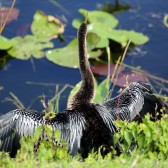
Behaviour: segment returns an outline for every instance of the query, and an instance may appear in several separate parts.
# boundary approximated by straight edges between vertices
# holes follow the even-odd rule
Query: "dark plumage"
[[[78,92],[74,95],[67,105],[67,109],[63,113],[59,113],[52,119],[46,119],[44,113],[39,113],[34,111],[21,109],[14,110],[0,117],[0,138],[2,142],[0,149],[4,151],[10,152],[11,156],[15,155],[18,148],[20,147],[19,142],[20,136],[28,136],[33,134],[35,129],[39,126],[44,125],[51,125],[54,130],[61,130],[61,138],[66,139],[70,152],[73,156],[80,152],[83,158],[87,157],[89,152],[93,149],[97,151],[100,146],[104,146],[107,149],[101,154],[104,155],[111,150],[109,149],[113,144],[112,136],[117,130],[115,126],[114,122],[117,118],[119,119],[126,120],[129,122],[135,120],[140,120],[147,112],[151,112],[153,119],[160,118],[162,115],[156,116],[156,111],[160,112],[162,106],[157,98],[156,98],[148,85],[135,82],[131,84],[127,87],[116,97],[108,101],[101,104],[97,104],[91,103],[94,95],[94,84],[93,75],[90,69],[89,64],[87,59],[86,40],[86,36],[87,26],[85,22],[80,26],[78,33],[79,49],[79,62],[81,75],[82,79],[82,83],[81,87]]]

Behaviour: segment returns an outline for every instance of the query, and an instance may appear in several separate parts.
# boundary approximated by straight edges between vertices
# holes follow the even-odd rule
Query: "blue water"
[[[65,68],[54,64],[45,59],[33,60],[33,65],[31,61],[22,61],[13,59],[8,62],[4,68],[0,70],[0,86],[4,86],[4,90],[0,92],[0,114],[5,113],[16,108],[11,102],[4,101],[6,97],[9,97],[9,92],[14,93],[22,102],[27,108],[34,101],[32,108],[36,110],[41,111],[43,108],[38,97],[40,95],[46,95],[46,101],[55,95],[55,85],[60,83],[60,87],[66,84],[74,85],[80,81],[80,74],[78,69]],[[168,58],[167,54],[168,44],[168,29],[163,24],[163,18],[166,13],[168,13],[168,3],[163,0],[156,1],[150,0],[139,0],[133,2],[126,0],[127,3],[131,4],[132,8],[130,10],[115,16],[120,20],[118,28],[127,29],[132,29],[143,33],[149,36],[150,40],[147,44],[140,46],[135,50],[128,53],[129,56],[125,59],[125,63],[135,66],[141,66],[145,70],[155,75],[168,79]],[[84,8],[90,10],[96,10],[98,5],[100,6],[107,2],[114,2],[112,1],[101,0],[93,1],[87,0],[83,1],[75,0],[71,1],[65,0],[56,1],[63,6],[63,10],[53,4],[48,0],[39,1],[33,0],[18,0],[15,6],[21,11],[17,21],[12,22],[6,26],[2,34],[10,39],[15,36],[18,29],[25,24],[31,24],[34,13],[38,10],[41,10],[45,13],[61,18],[64,16],[67,20],[64,34],[63,35],[65,39],[65,43],[61,44],[57,41],[56,43],[57,47],[62,47],[67,44],[70,40],[76,36],[76,31],[71,24],[73,19],[81,16],[78,12],[78,8]],[[62,96],[60,100],[60,109],[61,111],[66,107],[67,95],[69,94],[70,88]],[[52,86],[34,85],[27,84],[28,81],[39,83],[52,83]]]

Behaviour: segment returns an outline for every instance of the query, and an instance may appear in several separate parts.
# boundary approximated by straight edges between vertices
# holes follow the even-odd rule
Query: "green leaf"
[[[50,39],[57,37],[57,35],[63,33],[64,29],[64,28],[60,21],[52,16],[48,16],[46,15],[41,11],[37,11],[34,16],[34,18],[33,22],[31,26],[31,30],[33,34],[34,35],[38,37],[44,39],[42,38],[47,39],[45,38]]]
[[[48,50],[46,53],[46,58],[54,63],[62,66],[74,68],[78,68],[79,64],[78,61],[79,63],[78,59],[79,61],[78,55],[77,40],[76,38],[70,42],[66,47],[62,48],[60,48],[52,50]]]
[[[115,133],[113,137],[114,145],[117,144],[117,143],[121,137],[121,134],[119,133]]]
[[[87,47],[88,51],[90,51],[96,47],[100,40],[100,38],[97,34],[93,33],[88,33],[87,36]]]
[[[127,43],[128,40],[132,40],[130,41],[136,45],[141,45],[149,41],[149,38],[141,33],[133,31],[134,30],[113,30],[113,33],[119,36],[124,36],[126,37],[126,41],[125,42]],[[127,45],[125,43],[124,45],[124,40],[122,43],[123,43],[123,46]]]
[[[74,68],[78,68],[79,66],[79,62],[78,47],[78,43],[77,38],[75,38],[65,47],[47,51],[46,54],[46,58],[54,63],[62,66]],[[92,51],[92,49],[96,48],[96,46],[99,42],[100,38],[94,33],[88,33],[87,38],[88,58],[89,57],[97,57],[101,54],[100,50],[96,51]]]
[[[145,136],[142,134],[141,133],[137,139],[137,141],[139,148],[144,148],[145,144]]]
[[[28,35],[23,38],[21,37],[16,37],[12,39],[13,46],[12,48],[8,50],[8,54],[18,59],[20,59],[24,60],[28,59],[32,56],[36,58],[40,58],[44,57],[44,52],[42,50],[46,48],[51,48],[53,47],[53,43],[47,41],[41,40],[34,36]]]
[[[12,47],[13,44],[12,40],[10,40],[2,36],[0,36],[0,50],[6,50]]]
[[[88,11],[84,9],[80,9],[79,11],[85,18],[87,13],[88,13],[88,21],[91,23],[97,23],[97,22],[106,26],[110,28],[115,28],[118,24],[118,20],[112,15],[106,12],[100,11]]]
[[[78,29],[83,22],[83,20],[79,19],[74,19],[72,22],[72,26],[77,29]]]
[[[124,138],[127,143],[128,146],[126,147],[130,147],[130,146],[132,142],[133,136],[131,132],[131,130],[128,130],[124,131]]]
[[[106,79],[100,83],[101,84],[97,86],[96,89],[94,100],[95,103],[100,103],[104,101],[107,96],[109,92],[110,82],[108,78]]]
[[[101,37],[99,43],[95,46],[98,48],[104,48],[108,46],[109,46],[109,42],[108,38],[105,38]]]
[[[34,142],[36,142],[38,140],[42,133],[43,129],[42,127],[37,127],[35,130],[35,132],[32,137]]]
[[[89,11],[82,9],[80,9],[79,12],[85,17],[88,11],[88,20],[87,18],[88,24],[88,32],[96,33],[100,38],[99,44],[97,44],[98,49],[99,48],[103,48],[108,46],[109,44],[109,39],[110,39],[120,44],[124,47],[128,42],[130,39],[132,43],[136,45],[141,45],[145,43],[149,40],[149,38],[141,33],[136,32],[131,30],[116,30],[114,29],[118,23],[118,20],[117,20],[111,15],[105,12],[99,11]],[[79,19],[75,19],[72,24],[75,28],[79,28],[79,27],[83,21]]]
[[[116,42],[121,44],[123,47],[126,46],[126,45],[129,40],[136,45],[141,45],[145,43],[149,40],[149,38],[141,33],[135,32],[136,31],[122,30],[116,30],[109,28],[104,25],[102,25],[99,23],[92,23],[88,25],[88,32],[93,32],[99,35],[99,37],[105,41],[103,44],[104,46],[108,44],[105,40],[110,39]]]
[[[136,122],[132,122],[128,124],[128,127],[132,132],[133,137],[136,138],[138,135],[138,129],[137,131],[138,127],[138,123]]]

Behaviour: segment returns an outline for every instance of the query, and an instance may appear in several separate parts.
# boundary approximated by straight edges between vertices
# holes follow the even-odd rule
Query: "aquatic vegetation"
[[[6,37],[0,36],[0,52],[6,51],[7,54],[17,59],[26,60],[32,57],[37,58],[42,58],[46,56],[46,58],[56,64],[63,66],[74,68],[78,68],[77,40],[76,38],[69,42],[69,44],[63,48],[49,49],[54,47],[53,42],[52,44],[51,39],[60,37],[60,36],[64,31],[64,27],[60,20],[50,15],[45,15],[42,11],[37,11],[34,16],[34,18],[30,28],[31,28],[32,35],[26,35],[23,37],[17,36],[11,39],[7,39]],[[110,45],[110,40],[112,40],[116,43],[120,44],[121,46],[119,50],[123,51],[122,47],[126,45],[129,39],[135,45],[141,45],[145,43],[149,40],[147,36],[145,36],[141,33],[138,33],[134,31],[120,30],[115,29],[119,22],[114,16],[102,11],[89,11],[80,8],[79,12],[84,16],[88,12],[89,12],[88,19],[88,32],[87,41],[89,58],[96,58],[104,54],[104,49]],[[75,19],[72,24],[76,29],[80,25],[82,20]],[[113,55],[113,52],[110,53]],[[112,60],[114,61],[114,57]]]
[[[117,86],[124,87],[128,84],[132,82],[140,81],[144,82],[148,82],[148,81],[147,77],[146,77],[139,73],[139,74],[136,72],[124,72],[120,74],[119,74],[117,79],[114,78],[112,82],[116,84]]]
[[[99,11],[89,11],[82,9],[79,10],[79,11],[84,17],[88,11],[89,15],[88,13],[88,32],[93,32],[97,34],[100,37],[101,41],[99,45],[100,48],[107,47],[107,43],[108,39],[110,39],[120,44],[121,44],[122,47],[126,46],[127,42],[130,40],[135,45],[141,45],[146,43],[147,41],[148,43],[149,38],[141,33],[136,32],[132,30],[126,30],[114,29],[118,24],[119,21],[112,15],[105,12]],[[82,20],[76,19],[73,22],[73,26],[76,28],[78,28]]]
[[[88,11],[88,39],[89,58],[95,58],[106,54],[103,49],[109,46],[112,47],[111,51],[111,55],[116,54],[112,51],[116,46],[114,45],[115,46],[110,45],[110,40],[111,40],[120,45],[118,48],[121,54],[123,51],[123,47],[125,47],[128,41],[131,40],[131,42],[135,45],[140,45],[144,44],[148,42],[149,38],[141,33],[136,32],[132,30],[120,30],[116,29],[117,24],[118,26],[119,21],[112,15],[106,12],[100,11],[90,11],[84,10],[86,9],[80,9],[79,11],[84,17]],[[48,50],[46,53],[46,57],[51,61],[57,64],[64,66],[70,67],[77,68],[78,66],[76,61],[78,57],[76,50],[76,39],[74,39],[65,47],[52,50]],[[74,27],[78,29],[80,24],[82,23],[82,19],[75,19],[72,24]],[[121,55],[118,53],[116,58],[115,59],[111,56],[113,61],[114,64],[115,60]],[[72,58],[70,59],[72,60],[68,59],[68,63],[66,58]]]
[[[22,138],[22,147],[15,159],[9,158],[8,154],[0,152],[0,167],[72,167],[142,167],[168,167],[167,156],[168,152],[167,129],[167,123],[166,116],[164,116],[163,120],[155,122],[149,121],[149,116],[148,114],[140,125],[136,122],[129,123],[129,124],[122,121],[117,121],[118,128],[120,129],[120,133],[117,133],[114,138],[116,142],[124,142],[120,145],[124,153],[120,156],[115,156],[115,151],[113,148],[113,155],[109,154],[103,159],[100,154],[91,153],[85,161],[81,162],[78,156],[76,158],[72,158],[68,153],[67,147],[65,141],[60,143],[50,139],[53,138],[59,139],[60,134],[58,131],[54,136],[49,128],[40,128],[36,130],[35,135],[31,138]],[[24,47],[21,51],[15,52],[13,50],[13,55],[16,59],[17,55],[21,59],[28,59],[32,57],[37,58],[42,58],[47,53],[47,58],[55,63],[60,65],[74,68],[78,67],[75,49],[76,42],[75,39],[62,49],[49,50],[46,48],[53,48],[53,45],[49,39],[55,36],[53,35],[46,37],[44,33],[45,40],[38,40],[30,35],[23,38],[16,37],[20,46],[23,42],[28,49],[29,53],[25,53]],[[104,39],[94,32],[90,32],[89,47],[88,45],[90,58],[96,58],[94,63],[99,63],[99,57],[105,53],[103,48],[110,46],[109,38],[104,38]],[[109,79],[105,79],[102,83],[96,86],[96,94],[93,102],[101,102],[106,98],[109,91],[109,86],[110,84]],[[11,51],[12,47],[16,49],[13,43],[16,39],[11,40],[4,37],[0,36],[0,50]],[[49,138],[40,142],[38,150],[35,152],[32,144],[37,145],[42,134],[42,129],[45,129],[46,133]],[[112,40],[121,45],[121,49],[125,45],[129,38],[117,39],[111,37]],[[102,66],[105,70],[103,75],[108,76],[108,64],[103,67],[104,64],[98,64],[100,69],[97,70],[100,75]],[[129,68],[149,77],[157,78],[146,72],[134,67]],[[62,95],[57,95],[49,101],[49,105],[53,110],[53,100],[57,102],[57,98]],[[134,72],[125,72],[121,74],[120,73],[118,78],[125,75],[125,79],[129,79],[129,75]],[[160,91],[164,85],[167,81],[160,78],[158,78],[160,83]],[[35,50],[31,48],[31,44],[29,41],[29,37],[33,45],[37,45],[39,47]],[[72,91],[72,94],[81,86],[77,84]],[[116,30],[117,21],[115,27],[110,23],[109,27]],[[115,65],[110,67],[111,71],[110,75],[112,74],[115,67]],[[93,18],[92,22],[99,22],[101,18],[97,20]],[[34,28],[33,30],[38,37],[38,33],[42,30],[36,32]],[[66,63],[67,57],[67,52],[70,58]],[[123,68],[129,66],[125,64],[122,64]],[[101,56],[103,63],[107,62]],[[139,145],[132,144],[132,141],[136,142]],[[164,24],[167,22],[166,17],[165,18]],[[168,100],[166,96],[162,99]],[[112,51],[110,55],[115,55]],[[118,33],[122,35],[123,31]],[[116,31],[112,32],[117,35]],[[39,26],[41,23],[37,23]],[[54,57],[56,53],[57,57]],[[43,51],[44,49],[48,52]]]
[[[78,60],[78,51],[77,44],[78,46],[77,38],[76,38],[71,41],[70,42],[68,45],[63,48],[59,48],[51,50],[48,50],[46,53],[46,58],[54,63],[62,66],[74,68],[78,68],[79,67]],[[88,33],[87,39],[88,55],[89,58],[95,58],[101,55],[101,51],[99,50],[95,51],[91,51],[96,47],[100,40],[100,38],[94,33]]]
[[[93,73],[96,74],[103,76],[107,76],[108,74],[108,64],[105,64],[101,63],[103,64],[98,63],[100,64],[95,64],[95,65],[91,67]],[[112,75],[114,71],[115,67],[115,64],[110,64],[110,75]],[[125,69],[125,66],[122,65],[120,71],[121,74]]]
[[[53,43],[41,38],[36,37],[36,36],[31,35],[27,35],[24,37],[16,37],[11,40],[12,45],[13,44],[11,48],[7,51],[9,55],[15,58],[23,60],[30,59],[31,57],[38,58],[43,58],[45,55],[44,51],[42,50],[47,48],[51,48],[53,47]],[[23,44],[25,45],[22,45]],[[34,47],[35,46],[37,47]]]
[[[50,40],[54,38],[58,38],[58,36],[64,32],[64,27],[62,23],[56,18],[50,15],[48,16],[43,13],[44,12],[38,11],[34,14],[34,19],[31,25],[31,27],[32,35],[27,35],[23,37],[17,36],[11,39],[8,39],[2,36],[0,36],[0,52],[6,51],[7,54],[15,58],[23,60],[26,60],[32,57],[37,58],[43,58],[45,55],[44,49],[49,48],[53,48],[54,46],[52,42]]]
[[[10,49],[13,45],[13,44],[12,40],[10,40],[2,36],[0,36],[0,49],[2,50],[6,50]]]

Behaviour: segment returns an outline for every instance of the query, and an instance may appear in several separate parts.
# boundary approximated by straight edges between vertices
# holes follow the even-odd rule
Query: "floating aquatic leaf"
[[[71,41],[66,47],[62,48],[54,49],[55,50],[50,50],[46,52],[46,58],[54,63],[62,66],[69,67],[77,68],[78,66],[78,52],[77,43],[77,39],[75,39]]]
[[[110,28],[115,28],[118,24],[118,20],[112,15],[106,12],[100,11],[90,11],[83,9],[79,9],[79,11],[85,18],[86,16],[86,14],[89,13],[87,17],[89,18],[87,18],[90,23],[97,23],[97,22],[102,24]]]
[[[109,41],[108,40],[110,39],[122,45],[123,47],[126,46],[127,43],[130,39],[132,43],[136,45],[141,45],[145,43],[149,40],[149,38],[141,33],[136,32],[131,30],[120,30],[114,29],[118,23],[118,21],[111,15],[105,12],[102,13],[101,11],[89,11],[82,9],[80,9],[79,12],[84,16],[86,16],[87,11],[88,13],[88,32],[92,32],[97,34],[100,38],[100,42],[97,46],[101,48],[106,47],[109,45]],[[84,21],[77,19],[75,19],[72,23],[75,28],[79,28],[80,24]],[[114,19],[116,21],[111,21]]]
[[[6,50],[12,47],[13,44],[12,40],[10,40],[2,36],[0,36],[0,50]]]
[[[133,31],[134,30],[112,30],[112,33],[119,36],[125,36],[125,41],[123,41],[121,42],[122,46],[126,46],[126,45],[129,40],[136,45],[141,45],[149,41],[149,38],[141,33]]]
[[[91,67],[93,73],[105,76],[109,75],[108,74],[108,64],[98,64]],[[112,75],[114,71],[115,65],[116,64],[110,64],[110,75]],[[123,70],[124,72],[125,67],[121,65],[120,74]]]
[[[135,72],[124,72],[120,74],[119,75],[116,82],[115,78],[114,81],[111,82],[113,82],[117,85],[121,87],[124,87],[132,82],[139,82],[137,81],[147,82],[147,78]]]
[[[10,14],[9,17],[8,14],[9,14],[10,8],[1,8],[0,11],[0,22],[2,25],[5,21],[7,17],[7,15],[8,17],[6,24],[7,23],[10,23],[12,21],[17,19],[19,15],[19,10],[15,8],[12,9]]]
[[[9,54],[14,57],[20,59],[24,60],[28,59],[32,56],[36,58],[42,58],[44,56],[44,52],[42,50],[45,48],[51,48],[53,47],[53,43],[40,40],[36,37],[34,36],[28,35],[23,38],[21,37],[16,37],[12,39],[13,45],[13,47],[12,48],[8,50],[8,54]]]
[[[91,25],[90,23],[87,27],[88,32],[96,33],[99,37],[100,38],[99,42],[96,47],[99,48],[104,48],[109,45],[109,41],[107,37],[106,38],[107,34],[103,39],[103,35],[101,34],[97,34],[100,33],[98,29],[98,31],[94,31],[93,28],[93,22]],[[72,23],[73,27],[74,27],[78,29],[81,24],[83,21],[78,19],[75,19],[75,21],[74,19]],[[100,23],[98,26],[102,26]],[[102,32],[103,34],[103,31]]]
[[[58,34],[60,34],[64,32],[64,27],[62,23],[56,18],[50,15],[48,16],[43,13],[44,12],[39,11],[38,10],[34,16],[34,18],[31,28],[31,30],[34,35],[40,37],[38,38],[50,39],[58,37]]]
[[[78,19],[74,19],[72,22],[72,26],[77,29],[78,29],[83,21],[84,20]]]
[[[99,42],[96,47],[99,48],[104,48],[108,46],[109,46],[109,40],[106,38],[101,37]]]
[[[136,45],[141,45],[145,43],[149,40],[149,38],[141,33],[135,32],[136,31],[122,30],[118,30],[110,29],[104,25],[102,25],[99,23],[92,23],[88,25],[88,32],[93,32],[97,34],[98,34],[101,39],[103,38],[103,39],[107,38],[105,39],[110,39],[119,43],[124,47],[125,45],[126,47],[126,45],[129,40]]]
[[[68,67],[75,68],[79,67],[79,62],[78,47],[78,43],[77,38],[75,38],[65,47],[47,51],[46,54],[46,58],[51,61],[59,65]],[[96,51],[92,51],[92,49],[94,49],[99,42],[99,38],[96,34],[92,33],[88,33],[87,37],[88,55],[89,58],[93,57],[97,57],[101,54],[100,50]]]

